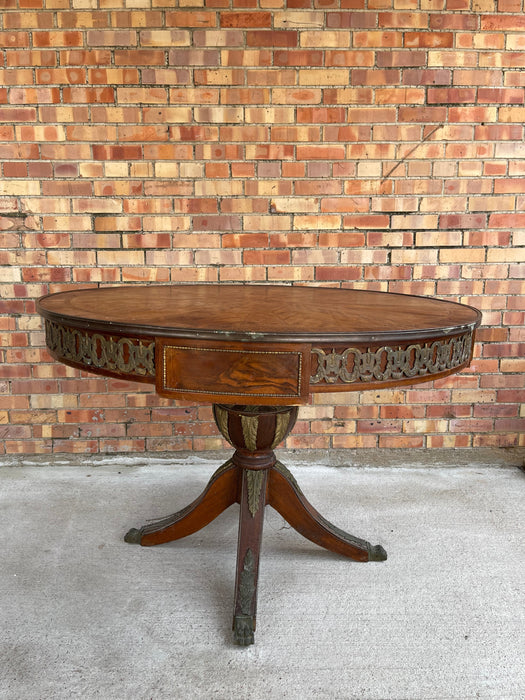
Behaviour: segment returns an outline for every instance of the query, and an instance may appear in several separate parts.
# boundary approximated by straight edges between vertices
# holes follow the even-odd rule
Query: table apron
[[[472,359],[475,335],[474,329],[418,341],[368,344],[329,344],[256,341],[250,342],[180,338],[157,336],[136,336],[104,333],[95,328],[77,328],[46,319],[46,343],[53,357],[66,364],[98,374],[155,384],[158,395],[175,399],[215,403],[273,405],[303,405],[309,403],[309,393],[359,391],[426,382],[450,375],[468,366]]]

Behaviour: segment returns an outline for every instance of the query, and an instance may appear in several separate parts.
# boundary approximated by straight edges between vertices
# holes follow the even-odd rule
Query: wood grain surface
[[[70,291],[48,296],[39,300],[37,308],[44,317],[76,327],[89,328],[126,334],[151,334],[169,337],[288,342],[361,342],[419,340],[472,329],[479,324],[480,313],[471,307],[433,298],[350,289],[261,285],[211,285],[124,286]]]

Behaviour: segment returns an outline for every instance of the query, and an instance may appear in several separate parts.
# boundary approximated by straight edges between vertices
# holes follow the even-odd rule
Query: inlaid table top
[[[307,403],[310,392],[347,391],[424,381],[456,372],[471,361],[474,329],[480,324],[480,312],[469,306],[433,298],[352,289],[258,285],[199,284],[155,286],[132,285],[69,291],[40,298],[37,311],[46,318],[47,345],[55,358],[73,366],[108,375],[155,383],[159,395],[191,400],[293,405]]]

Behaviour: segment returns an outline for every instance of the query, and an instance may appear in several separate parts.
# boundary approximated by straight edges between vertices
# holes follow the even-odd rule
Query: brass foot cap
[[[255,626],[253,617],[243,615],[239,615],[234,618],[233,630],[234,632],[234,642],[240,646],[248,646],[254,644],[254,630]]]
[[[369,561],[383,561],[387,560],[387,554],[384,548],[380,545],[370,546],[369,555]]]
[[[127,533],[124,538],[125,542],[132,544],[140,544],[142,537],[142,529],[131,528]]]

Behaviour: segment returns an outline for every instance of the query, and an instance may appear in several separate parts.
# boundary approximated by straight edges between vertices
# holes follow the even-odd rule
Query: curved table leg
[[[152,522],[138,529],[134,528],[130,529],[124,538],[127,543],[138,544],[148,546],[165,543],[184,537],[198,531],[208,524],[230,506],[239,501],[240,473],[238,467],[229,460],[214,473],[205,489],[199,497],[185,508],[170,516]]]
[[[387,559],[387,553],[381,545],[372,545],[368,542],[353,536],[341,530],[323,518],[305,497],[292,474],[281,462],[277,461],[270,474],[267,503],[280,513],[291,526],[306,538],[319,545],[329,550],[357,561],[383,561]]]

